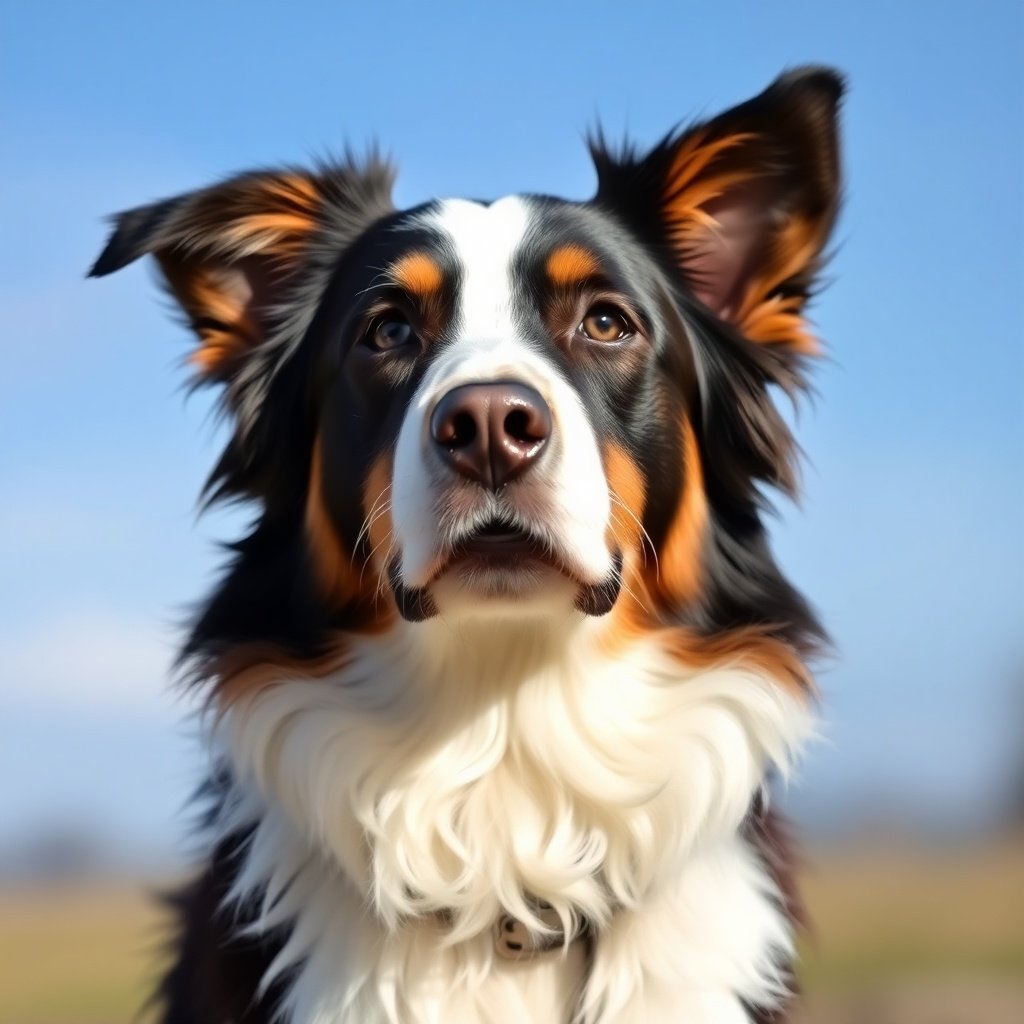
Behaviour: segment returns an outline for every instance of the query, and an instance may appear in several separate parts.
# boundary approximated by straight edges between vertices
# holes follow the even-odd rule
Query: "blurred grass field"
[[[801,977],[808,1000],[800,1024],[1013,1024],[1024,1021],[1024,838],[1023,834],[978,846],[926,848],[879,843],[809,857],[802,885],[816,933],[803,942]],[[161,912],[150,894],[154,887],[124,882],[69,882],[41,887],[0,887],[0,1024],[120,1024],[131,1020],[144,1002],[158,966]]]
[[[1024,1024],[1024,832],[979,845],[925,846],[880,842],[811,856],[801,879],[813,932],[801,942],[800,976],[807,997],[797,1024]]]
[[[0,889],[0,1023],[5,1024],[118,1024],[132,1020],[148,995],[149,980],[156,963],[161,912],[142,884],[104,882],[62,882],[42,887],[34,885]]]

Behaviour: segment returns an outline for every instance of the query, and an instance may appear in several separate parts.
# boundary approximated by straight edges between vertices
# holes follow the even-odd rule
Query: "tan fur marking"
[[[179,260],[168,255],[159,255],[159,260],[165,277],[190,317],[197,325],[200,347],[189,355],[189,361],[201,376],[218,377],[223,375],[255,344],[256,332],[246,305],[226,284],[223,268],[186,266]]]
[[[688,630],[678,628],[671,631],[666,638],[666,647],[672,655],[688,666],[695,668],[721,667],[734,665],[759,670],[794,692],[812,694],[816,691],[810,672],[797,652],[783,641],[771,635],[763,627],[747,626],[710,637],[700,636]]]
[[[638,466],[626,450],[616,444],[608,444],[604,454],[605,469],[612,505],[607,540],[610,546],[615,545],[622,554],[622,591],[610,615],[609,629],[605,634],[606,649],[612,655],[649,620],[654,610],[646,579],[647,574],[657,575],[657,556],[648,540],[642,525],[647,500],[646,483]]]
[[[658,562],[643,558],[641,527],[646,499],[644,479],[632,458],[618,445],[609,445],[605,454],[606,475],[617,511],[609,530],[626,554],[624,574],[629,591],[622,594],[612,613],[602,640],[603,649],[612,656],[637,639],[654,640],[691,671],[733,665],[762,672],[796,693],[814,694],[812,676],[797,651],[770,633],[770,627],[751,626],[707,637],[687,628],[660,625],[654,598],[673,606],[695,595],[700,585],[701,549],[708,512],[697,438],[689,419],[682,421],[684,449],[684,493]],[[623,502],[640,523],[618,506]]]
[[[305,174],[291,173],[284,173],[270,180],[267,185],[267,190],[287,201],[303,203],[312,209],[319,206],[321,199],[321,195],[314,181]]]
[[[314,180],[297,174],[272,175],[238,185],[225,195],[213,197],[195,212],[190,229],[197,241],[202,240],[212,253],[235,259],[256,255],[274,261],[293,259],[318,226],[323,199]]]
[[[805,301],[802,297],[773,294],[778,287],[810,265],[821,250],[827,227],[794,214],[789,222],[771,242],[765,257],[764,269],[747,284],[738,308],[731,317],[748,340],[767,344],[785,343],[803,355],[815,355],[819,350],[818,342],[807,329],[802,316]],[[708,141],[703,133],[698,133],[682,145],[674,158],[669,175],[663,207],[672,241],[677,247],[683,262],[701,247],[702,240],[721,227],[707,207],[736,187],[757,179],[756,168],[732,166],[715,171],[713,165],[722,154],[753,141],[757,137],[749,133],[740,133]]]
[[[820,349],[819,343],[807,329],[801,314],[806,301],[800,296],[771,295],[775,289],[812,263],[824,243],[824,229],[807,218],[794,216],[778,236],[773,246],[774,259],[768,262],[766,271],[750,283],[740,306],[738,317],[742,333],[752,340],[764,343],[785,342],[803,355],[816,355]]]
[[[223,235],[225,241],[233,247],[258,251],[265,249],[274,249],[273,255],[281,255],[279,250],[282,246],[289,251],[301,245],[305,236],[313,230],[314,224],[309,215],[299,212],[277,211],[253,213],[225,227]]]
[[[573,287],[600,273],[600,265],[596,257],[588,250],[578,245],[570,244],[555,248],[549,255],[546,264],[546,271],[549,278],[556,287]]]
[[[682,626],[659,626],[649,618],[629,611],[628,607],[621,615],[614,614],[602,639],[602,650],[610,656],[618,654],[631,644],[640,640],[658,645],[690,672],[731,667],[746,668],[763,674],[776,681],[788,691],[813,697],[816,689],[811,673],[798,652],[789,645],[771,634],[770,627],[748,626],[709,636]]]
[[[367,576],[372,578],[367,582],[373,587],[378,579],[382,579],[394,541],[394,530],[391,512],[391,482],[392,466],[390,457],[381,454],[373,463],[367,475],[363,490],[363,510],[368,522],[367,533],[369,550],[368,567],[365,571]]]
[[[379,632],[394,620],[394,612],[371,593],[381,577],[377,569],[360,565],[350,554],[338,536],[323,501],[321,441],[317,438],[313,450],[305,519],[307,543],[317,584],[326,598],[339,608],[346,606],[357,616],[358,628],[363,635]],[[269,645],[248,644],[235,648],[219,658],[208,674],[218,680],[212,699],[221,710],[270,686],[286,683],[290,679],[321,678],[343,667],[348,655],[340,640],[324,652],[305,661]],[[390,462],[382,457],[371,467],[364,489],[363,509],[368,521],[367,534],[371,548],[376,550],[383,566],[393,534],[389,506]]]
[[[708,508],[697,440],[690,421],[684,419],[682,426],[684,470],[683,493],[660,552],[653,554],[641,526],[646,502],[645,484],[638,468],[631,458],[619,446],[609,445],[606,454],[606,474],[613,497],[613,516],[609,531],[624,553],[624,592],[613,612],[608,641],[611,646],[626,642],[638,632],[658,628],[659,608],[674,608],[690,600],[698,593],[701,582],[701,552],[708,515]]]
[[[646,504],[646,487],[641,473],[635,462],[623,448],[616,444],[608,444],[605,455],[605,472],[612,499],[612,511],[609,528],[613,538],[623,552],[636,549],[641,554],[642,533],[641,525]]]
[[[411,294],[423,299],[429,298],[441,290],[443,282],[443,273],[436,261],[426,253],[414,252],[403,256],[390,267],[389,275],[397,284]]]
[[[176,247],[157,254],[168,283],[197,326],[201,347],[189,357],[200,376],[225,377],[241,357],[261,340],[261,329],[250,307],[254,298],[247,270],[258,264],[262,280],[287,278],[296,268],[305,246],[318,226],[322,199],[314,179],[288,172],[215,190],[199,203],[182,227],[183,238]]]
[[[684,474],[683,491],[678,509],[667,535],[660,557],[660,575],[653,585],[668,602],[675,603],[686,601],[695,595],[700,585],[701,563],[701,550],[708,513],[699,448],[694,430],[689,420],[684,418],[682,429],[683,438]]]
[[[267,688],[284,683],[291,679],[322,678],[342,669],[347,662],[348,652],[339,642],[337,646],[317,657],[306,660],[290,657],[284,651],[265,645],[250,644],[231,650],[220,658],[212,668],[211,675],[218,680],[212,696],[218,712],[222,713],[238,701],[252,697]]]
[[[676,153],[668,178],[664,207],[672,237],[684,250],[695,241],[695,236],[716,228],[716,222],[705,208],[712,201],[721,197],[731,188],[754,177],[750,170],[735,168],[713,172],[707,171],[713,161],[723,153],[744,144],[754,137],[749,133],[739,133],[709,142],[703,133],[696,133],[683,144]]]
[[[318,436],[313,449],[305,518],[307,538],[312,567],[323,593],[339,606],[350,604],[358,595],[358,583],[351,553],[345,549],[331,521],[323,501],[321,467],[321,443]]]

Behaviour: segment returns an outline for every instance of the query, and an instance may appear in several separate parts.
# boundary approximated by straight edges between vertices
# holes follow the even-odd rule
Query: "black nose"
[[[466,384],[454,388],[441,397],[434,408],[430,420],[431,435],[437,450],[446,463],[463,476],[492,490],[497,490],[536,462],[551,433],[552,425],[550,409],[537,390],[524,384],[512,382]]]

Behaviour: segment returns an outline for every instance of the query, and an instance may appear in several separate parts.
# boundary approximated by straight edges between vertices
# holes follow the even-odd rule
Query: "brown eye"
[[[618,341],[630,336],[633,332],[629,322],[623,313],[613,305],[604,304],[592,307],[582,321],[578,328],[579,332],[592,341],[608,343]]]
[[[397,315],[392,315],[377,324],[368,340],[371,346],[378,351],[393,351],[409,344],[415,337],[411,326],[408,322]]]

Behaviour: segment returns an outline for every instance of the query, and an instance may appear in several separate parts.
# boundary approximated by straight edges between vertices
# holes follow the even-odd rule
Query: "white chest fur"
[[[685,1020],[697,1022],[745,1021],[741,1000],[768,1004],[781,993],[776,962],[790,941],[770,883],[737,832],[770,763],[785,771],[811,724],[806,707],[776,682],[734,665],[691,673],[648,640],[604,655],[593,625],[581,621],[569,634],[508,636],[499,644],[483,630],[449,633],[443,625],[403,627],[387,640],[357,640],[346,668],[326,680],[283,680],[230,709],[221,734],[239,783],[225,827],[256,823],[238,894],[267,890],[261,927],[289,921],[293,933],[274,970],[302,962],[288,1001],[292,1022],[566,1022],[577,1003],[588,1022]],[[596,936],[587,972],[580,942],[555,955],[518,964],[495,956],[492,927],[503,910],[539,928],[531,897],[550,903],[570,936],[582,915]]]

